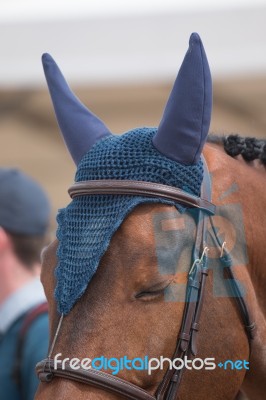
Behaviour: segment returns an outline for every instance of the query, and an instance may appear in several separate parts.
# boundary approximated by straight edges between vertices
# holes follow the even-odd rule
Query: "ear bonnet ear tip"
[[[192,45],[194,43],[198,43],[202,44],[201,38],[200,37],[198,33],[194,32],[193,32],[190,37],[189,41],[189,45]]]
[[[55,62],[52,57],[49,53],[43,53],[41,58],[42,60],[42,62],[44,66],[47,65],[47,64],[53,62],[51,63],[55,63]]]
[[[171,93],[167,103],[157,132],[154,137],[153,144],[158,151],[172,159],[185,165],[191,165],[198,162],[204,145],[206,141],[210,123],[212,103],[212,81],[207,58],[202,41],[198,33],[192,33],[189,40],[189,47],[179,71]]]
[[[42,60],[44,72],[57,120],[65,142],[75,163],[78,164],[85,153],[90,150],[93,145],[99,140],[106,136],[110,135],[111,133],[104,123],[89,110],[77,97],[72,91],[57,64],[50,54],[44,53],[42,56]]]

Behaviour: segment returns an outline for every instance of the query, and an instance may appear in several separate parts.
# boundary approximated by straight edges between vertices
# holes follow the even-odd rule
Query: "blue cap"
[[[0,168],[0,226],[12,233],[30,235],[44,235],[49,224],[50,214],[51,209],[49,201],[41,186],[31,178],[19,170],[11,168]]]

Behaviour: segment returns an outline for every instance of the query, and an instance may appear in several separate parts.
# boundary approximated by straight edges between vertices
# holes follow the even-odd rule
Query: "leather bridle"
[[[205,161],[204,163],[204,177],[201,190],[201,197],[194,196],[174,187],[149,182],[125,180],[98,180],[76,183],[69,188],[69,193],[72,198],[78,196],[99,194],[126,195],[156,197],[173,200],[187,207],[192,207],[198,209],[197,218],[197,227],[192,266],[189,272],[186,293],[186,300],[181,327],[177,340],[177,344],[172,359],[182,359],[186,358],[191,359],[197,354],[197,336],[199,329],[199,324],[204,298],[206,279],[208,275],[208,268],[207,263],[208,249],[206,245],[207,223],[209,219],[217,244],[222,249],[220,260],[223,264],[233,290],[234,295],[240,310],[245,328],[249,339],[253,339],[255,324],[251,322],[246,302],[242,296],[238,282],[233,273],[231,257],[219,239],[214,228],[212,217],[215,213],[215,207],[211,202],[211,182]],[[155,394],[151,395],[143,389],[129,382],[105,372],[91,369],[87,370],[80,368],[74,371],[66,362],[64,370],[60,365],[55,368],[54,361],[51,357],[53,349],[63,318],[62,316],[58,328],[47,358],[37,364],[36,369],[39,379],[43,382],[49,382],[55,377],[63,378],[90,385],[123,397],[127,399],[138,400],[175,400],[177,395],[184,369],[173,370],[168,369]]]

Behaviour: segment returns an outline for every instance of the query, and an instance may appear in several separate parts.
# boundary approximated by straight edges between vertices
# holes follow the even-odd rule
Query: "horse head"
[[[188,50],[178,74],[158,128],[138,128],[119,136],[113,135],[103,122],[82,104],[71,91],[54,60],[47,54],[43,56],[44,70],[58,122],[68,149],[77,166],[76,183],[70,191],[73,199],[69,206],[59,212],[57,238],[44,253],[42,279],[50,308],[50,350],[48,359],[38,369],[40,379],[51,383],[41,382],[36,399],[58,398],[99,399],[193,399],[234,399],[244,378],[245,371],[232,371],[228,380],[228,372],[218,368],[205,368],[206,359],[248,359],[249,345],[232,298],[213,296],[211,283],[206,280],[208,243],[206,218],[213,213],[209,176],[202,152],[209,131],[212,103],[212,91],[211,76],[207,59],[201,40],[197,34],[192,34]],[[208,166],[214,174],[217,169],[217,157],[225,172],[228,167],[228,161],[219,149],[214,150],[206,145],[204,153]],[[94,361],[94,371],[78,377],[69,366],[85,359]],[[181,373],[169,370],[169,363],[176,354],[180,363],[190,362],[183,378]],[[202,359],[191,371],[192,359],[196,356]],[[60,360],[60,374],[55,371],[55,360]],[[219,252],[225,250],[216,237]],[[157,360],[161,357],[165,358],[160,369]],[[220,186],[227,185],[221,176]],[[219,190],[215,181],[213,193]],[[68,372],[63,374],[63,361]],[[213,150],[218,154],[214,163]],[[101,365],[101,371],[95,371]]]

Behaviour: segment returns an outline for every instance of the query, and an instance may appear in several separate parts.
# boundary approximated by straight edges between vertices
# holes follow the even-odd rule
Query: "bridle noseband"
[[[175,351],[172,358],[190,359],[197,354],[197,334],[199,330],[199,324],[204,298],[206,279],[208,274],[207,257],[208,250],[206,246],[207,218],[210,219],[217,244],[222,250],[220,259],[224,266],[233,289],[249,339],[253,338],[255,324],[251,322],[247,306],[232,270],[232,260],[215,232],[211,216],[215,214],[215,207],[211,202],[211,183],[206,164],[204,162],[204,177],[201,190],[201,197],[196,197],[176,188],[164,185],[141,181],[121,180],[96,180],[77,183],[70,187],[69,193],[72,198],[77,196],[98,194],[127,195],[137,195],[170,199],[188,207],[193,207],[199,209],[198,216],[196,238],[193,254],[193,264],[189,272],[186,293],[186,301],[180,330]],[[155,394],[151,395],[143,389],[129,382],[105,372],[91,369],[87,370],[80,368],[74,371],[66,362],[64,370],[59,365],[55,368],[54,361],[51,357],[56,338],[62,322],[62,318],[51,347],[48,358],[38,363],[36,369],[39,379],[43,382],[49,382],[55,377],[63,378],[90,385],[133,400],[175,400],[177,395],[184,369],[174,370],[168,369]]]

